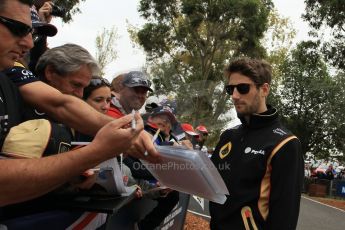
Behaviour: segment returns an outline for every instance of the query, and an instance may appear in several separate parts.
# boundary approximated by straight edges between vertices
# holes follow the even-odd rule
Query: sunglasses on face
[[[14,36],[19,37],[21,38],[26,36],[33,31],[33,28],[26,24],[19,21],[8,18],[1,16],[0,17],[0,23],[4,25]]]
[[[90,84],[92,86],[100,86],[102,85],[110,87],[111,85],[107,79],[103,78],[93,78],[95,79],[91,79]]]
[[[228,95],[229,94],[230,96],[233,94],[235,87],[239,93],[242,94],[247,94],[250,90],[250,88],[252,84],[248,83],[239,83],[241,84],[233,85],[229,85],[225,86],[225,89]]]

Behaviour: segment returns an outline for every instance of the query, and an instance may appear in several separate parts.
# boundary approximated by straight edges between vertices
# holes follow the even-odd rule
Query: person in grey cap
[[[117,76],[123,78],[120,84],[117,85],[117,96],[112,98],[111,107],[108,112],[109,115],[115,118],[120,118],[132,112],[132,110],[138,110],[142,108],[147,98],[148,91],[152,92],[151,83],[147,78],[144,73],[137,71],[134,71]],[[138,223],[138,229],[156,229],[159,225],[177,204],[179,199],[179,192],[168,189],[162,193],[163,197],[157,197],[153,200],[157,201],[157,206]],[[153,175],[146,169],[136,157],[127,156],[123,158],[123,162],[130,170],[134,179],[152,183],[152,181],[156,184],[157,182]],[[135,167],[140,166],[142,167]]]
[[[108,112],[108,116],[109,115],[115,118],[119,118],[127,114],[131,113],[132,110],[139,110],[144,104],[147,98],[148,91],[154,92],[151,87],[151,83],[148,79],[144,73],[137,71],[132,71],[124,75],[123,79],[118,93],[119,97],[112,97],[111,107]]]

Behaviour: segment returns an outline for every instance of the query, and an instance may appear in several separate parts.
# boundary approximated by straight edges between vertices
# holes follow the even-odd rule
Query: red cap
[[[197,130],[201,132],[209,134],[208,133],[208,131],[205,126],[201,125],[200,125],[196,127],[196,131]]]
[[[193,126],[192,125],[187,123],[183,123],[182,125],[181,123],[181,126],[184,131],[185,132],[190,135],[194,136],[198,136],[198,135],[194,130]]]

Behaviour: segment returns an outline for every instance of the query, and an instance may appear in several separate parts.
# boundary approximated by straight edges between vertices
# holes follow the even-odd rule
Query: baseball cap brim
[[[185,131],[186,133],[192,136],[200,136],[198,134],[192,131]]]
[[[124,83],[124,85],[131,88],[138,87],[142,87],[147,89],[152,92],[154,91],[149,87],[147,85],[139,84],[140,83],[136,84]]]
[[[197,130],[199,131],[203,133],[204,133],[208,134],[208,131],[206,129],[202,128],[198,129]]]
[[[57,29],[54,25],[42,22],[36,22],[32,24],[33,28],[35,29],[37,34],[43,35],[51,37],[56,35],[58,31]]]

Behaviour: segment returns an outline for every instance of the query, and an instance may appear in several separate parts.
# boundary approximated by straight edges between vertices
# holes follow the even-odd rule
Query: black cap
[[[123,80],[122,83],[126,86],[131,88],[134,87],[142,87],[146,88],[150,91],[152,92],[154,91],[150,88],[151,84],[151,83],[143,73],[139,71],[131,71],[125,75]]]
[[[54,25],[40,21],[37,11],[32,6],[31,11],[32,28],[33,27],[35,29],[36,33],[42,35],[51,37],[56,35],[57,33],[57,29]]]
[[[151,117],[154,117],[158,115],[167,115],[172,125],[175,125],[173,124],[177,123],[176,116],[175,118],[174,112],[170,107],[166,106],[159,106],[155,108],[153,108],[151,113]]]

